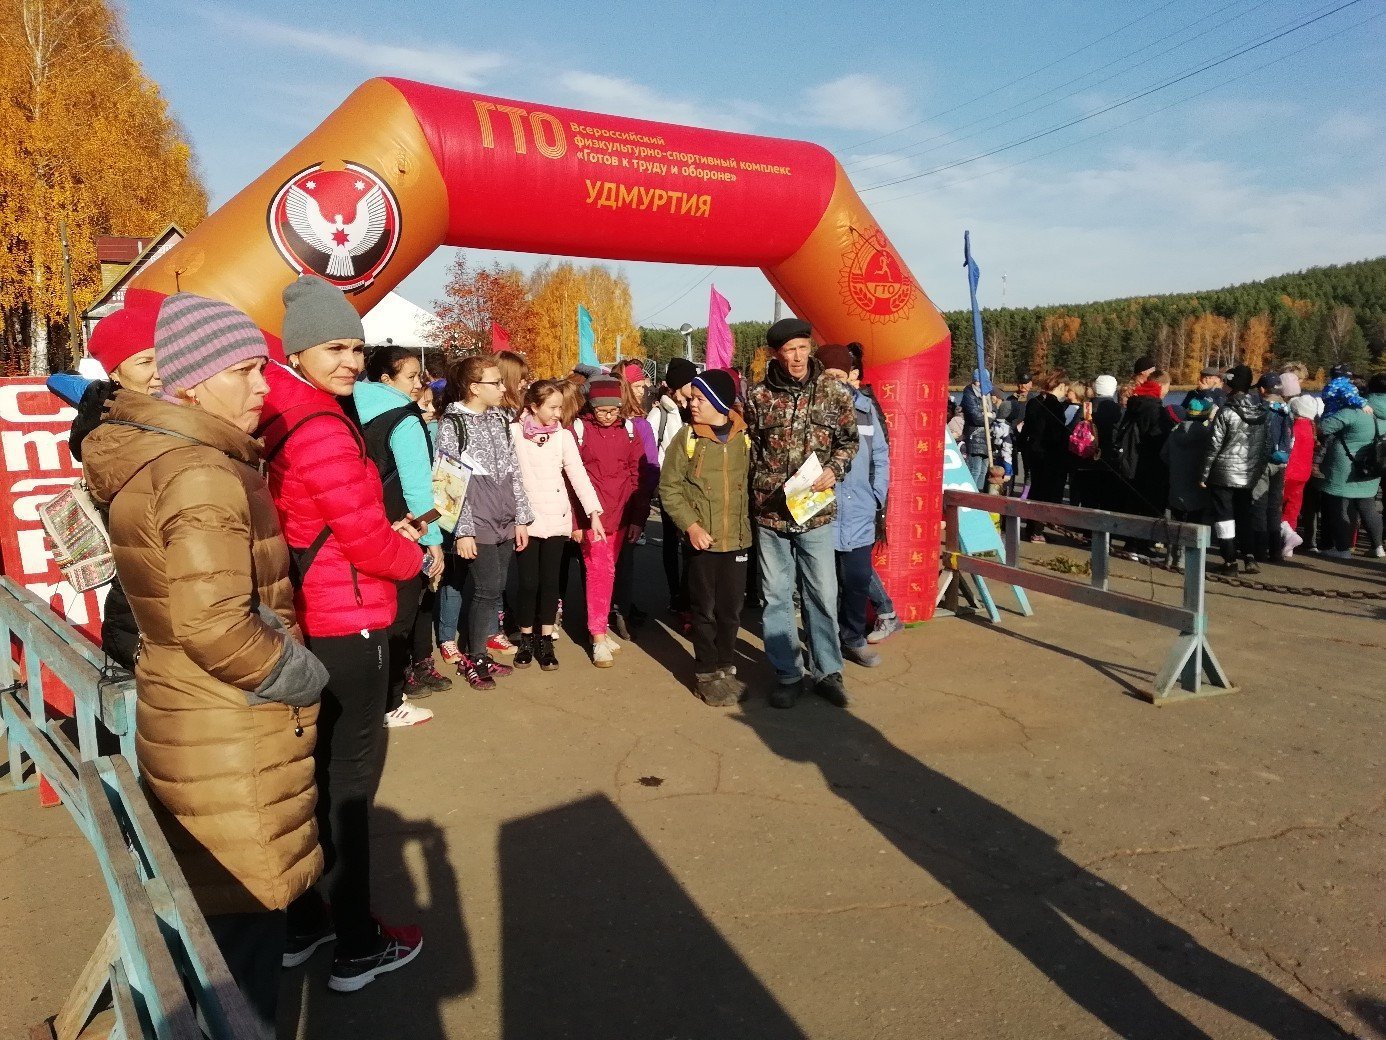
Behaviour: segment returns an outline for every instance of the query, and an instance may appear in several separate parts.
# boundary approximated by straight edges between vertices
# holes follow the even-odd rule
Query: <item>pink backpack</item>
[[[1068,445],[1068,452],[1082,460],[1093,461],[1100,457],[1100,447],[1097,429],[1091,418],[1091,402],[1084,402],[1082,416],[1074,425],[1069,434]]]

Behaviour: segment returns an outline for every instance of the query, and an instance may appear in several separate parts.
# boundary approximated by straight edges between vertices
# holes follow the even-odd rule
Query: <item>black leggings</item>
[[[1375,498],[1349,498],[1325,494],[1323,498],[1331,532],[1332,548],[1338,552],[1351,550],[1359,523],[1365,527],[1370,543],[1367,547],[1369,551],[1383,544],[1383,524],[1381,508]]]
[[[418,619],[425,578],[420,575],[397,584],[397,613],[395,622],[388,631],[388,682],[387,711],[391,711],[400,706],[404,695],[406,671],[411,667],[414,661],[415,630]]]
[[[437,591],[425,586],[414,625],[411,655],[414,663],[430,660],[434,647],[434,621],[437,596]]]
[[[260,911],[207,916],[207,925],[223,956],[230,974],[248,1005],[256,1032],[245,1035],[245,1040],[277,1040],[276,1019],[286,935],[285,915],[283,911]]]
[[[531,538],[525,550],[517,554],[518,591],[513,620],[520,629],[533,631],[537,627],[554,626],[560,594],[560,571],[566,546],[571,540],[567,535],[558,535],[544,538]]]
[[[686,570],[688,565],[684,558],[689,551],[682,534],[667,512],[661,506],[660,511],[662,533],[661,537],[662,562],[669,594],[671,610],[680,611],[688,609],[688,595]]]
[[[370,818],[385,759],[386,743],[383,723],[388,681],[386,630],[337,637],[309,637],[306,644],[328,670],[329,678],[321,699],[315,755],[318,796],[316,810],[320,841],[325,857],[325,873],[318,887],[307,891],[289,906],[289,932],[296,935],[313,934],[327,921],[323,897],[330,903],[339,955],[350,957],[370,953],[379,935],[371,913]]]

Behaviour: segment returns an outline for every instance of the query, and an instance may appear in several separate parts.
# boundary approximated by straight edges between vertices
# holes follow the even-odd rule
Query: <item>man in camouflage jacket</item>
[[[816,454],[824,470],[814,490],[829,489],[842,479],[859,446],[852,395],[841,383],[825,376],[821,365],[812,355],[811,326],[798,318],[777,321],[767,332],[767,343],[773,354],[764,381],[751,388],[747,396],[746,417],[752,442],[751,505],[765,606],[762,625],[767,655],[775,669],[778,681],[769,703],[780,708],[792,707],[806,684],[792,597],[796,585],[802,590],[802,615],[808,646],[811,688],[834,704],[844,706],[849,702],[842,680],[843,661],[838,639],[837,612],[838,596],[833,528],[836,504],[831,504],[799,526],[790,515],[782,488],[811,453]]]

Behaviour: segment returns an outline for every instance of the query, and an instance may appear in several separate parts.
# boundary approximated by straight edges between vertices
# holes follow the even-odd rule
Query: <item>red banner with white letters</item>
[[[75,592],[54,562],[36,508],[82,475],[80,466],[73,460],[68,441],[75,410],[48,391],[41,377],[0,379],[0,452],[3,456],[5,474],[0,492],[0,571],[28,589],[95,643],[100,642],[100,613],[107,587],[83,593]],[[53,708],[67,715],[73,712],[72,694],[55,681],[45,681],[45,697]]]

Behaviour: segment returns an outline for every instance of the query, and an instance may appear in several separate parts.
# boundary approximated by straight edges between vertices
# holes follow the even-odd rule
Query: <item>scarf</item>
[[[1132,392],[1132,397],[1150,397],[1160,401],[1163,401],[1162,384],[1150,381],[1147,381],[1135,387]]]
[[[541,446],[546,442],[548,438],[560,429],[560,423],[554,423],[548,426],[540,425],[536,420],[533,413],[527,409],[521,420],[522,435],[527,439],[534,440]]]
[[[1360,395],[1352,381],[1344,377],[1336,377],[1330,381],[1324,389],[1321,396],[1324,403],[1324,417],[1330,416],[1343,409],[1361,409],[1366,403]]]

